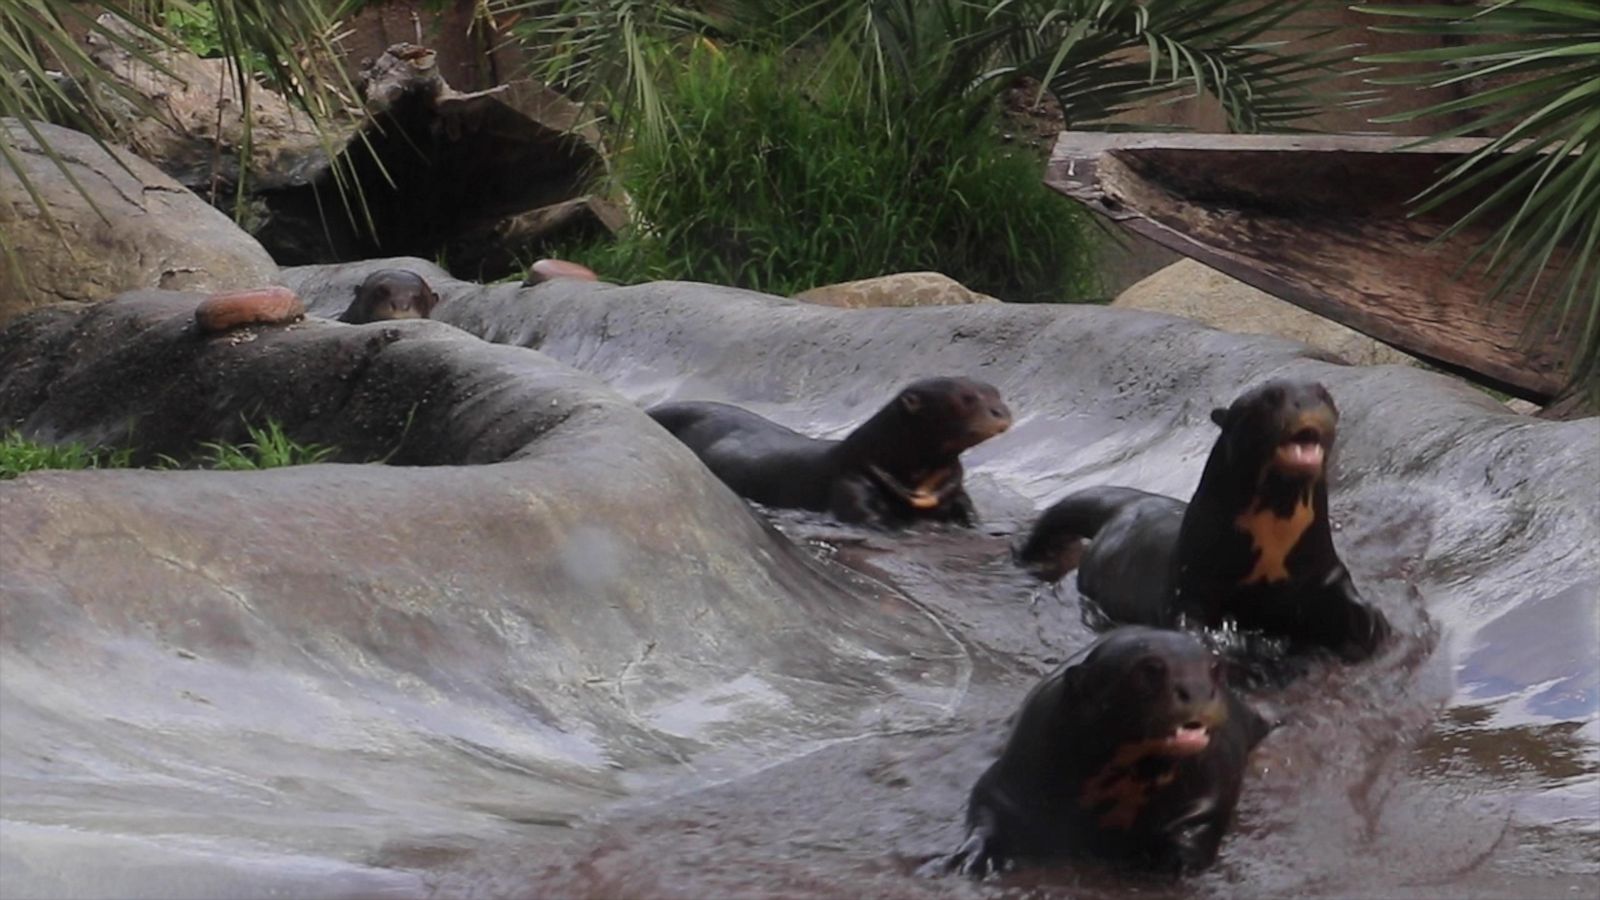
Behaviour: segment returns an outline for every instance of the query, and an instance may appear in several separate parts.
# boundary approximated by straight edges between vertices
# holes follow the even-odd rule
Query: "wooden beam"
[[[1534,402],[1546,402],[1566,384],[1570,347],[1548,336],[1525,334],[1529,311],[1518,300],[1484,303],[1491,282],[1477,264],[1462,273],[1461,266],[1498,224],[1490,221],[1439,241],[1446,227],[1478,198],[1470,195],[1424,217],[1408,217],[1406,202],[1430,185],[1440,170],[1482,145],[1477,139],[1452,140],[1420,149],[1401,149],[1412,138],[1367,136],[1109,134],[1064,132],[1058,140],[1044,179],[1048,185],[1137,233],[1265,291],[1433,363]]]

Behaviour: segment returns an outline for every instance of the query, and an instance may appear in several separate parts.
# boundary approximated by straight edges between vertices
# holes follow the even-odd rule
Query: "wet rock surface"
[[[404,895],[672,896],[1574,896],[1600,889],[1591,836],[1600,810],[1600,686],[1594,661],[1600,562],[1600,419],[1548,423],[1512,415],[1488,397],[1422,370],[1332,365],[1292,342],[1219,333],[1174,318],[1094,307],[987,306],[840,311],[725,288],[673,283],[620,287],[562,279],[529,288],[430,280],[442,299],[435,321],[354,327],[314,321],[195,351],[170,332],[197,298],[135,297],[79,319],[38,315],[0,340],[0,421],[59,438],[107,436],[132,411],[189,410],[227,419],[262,401],[306,436],[370,454],[400,443],[414,468],[332,465],[254,474],[133,472],[30,475],[0,488],[4,616],[4,865],[49,886],[49,841],[139,842],[138,859],[189,872],[194,852],[288,890],[317,866]],[[1343,412],[1332,496],[1335,541],[1359,588],[1391,618],[1400,638],[1370,664],[1317,663],[1293,686],[1251,699],[1290,717],[1254,754],[1237,823],[1215,870],[1176,886],[1083,865],[1018,873],[981,884],[914,876],[919,862],[955,847],[965,793],[1002,744],[1005,722],[1035,678],[1089,640],[1071,588],[1041,594],[1007,559],[1010,537],[1047,503],[1078,487],[1114,483],[1188,496],[1215,433],[1206,414],[1247,384],[1282,376],[1324,380]],[[984,528],[888,534],[844,528],[802,513],[766,517],[810,554],[782,541],[629,405],[693,399],[733,401],[812,435],[838,436],[875,410],[899,384],[933,374],[964,374],[997,384],[1017,418],[1011,430],[963,457]],[[284,271],[314,316],[337,316],[366,272],[412,260]],[[90,413],[91,362],[72,346],[102,346],[133,386]],[[11,372],[24,341],[51,370]],[[595,558],[616,559],[615,577],[594,583]],[[365,341],[398,334],[362,366]],[[566,417],[535,414],[553,393]],[[344,372],[358,388],[330,400]]]

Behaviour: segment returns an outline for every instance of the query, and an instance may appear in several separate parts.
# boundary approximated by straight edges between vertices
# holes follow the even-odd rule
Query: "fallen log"
[[[1477,382],[1538,403],[1548,402],[1567,384],[1572,348],[1564,339],[1529,329],[1529,308],[1514,298],[1492,305],[1484,301],[1493,282],[1477,263],[1462,272],[1462,265],[1489,236],[1497,223],[1485,221],[1440,241],[1440,234],[1478,197],[1469,195],[1424,216],[1409,216],[1407,202],[1431,184],[1441,170],[1482,145],[1477,139],[1452,140],[1418,149],[1402,149],[1413,138],[1373,136],[1107,134],[1066,132],[1059,138],[1047,170],[1046,184],[1131,230],[1256,287]]]

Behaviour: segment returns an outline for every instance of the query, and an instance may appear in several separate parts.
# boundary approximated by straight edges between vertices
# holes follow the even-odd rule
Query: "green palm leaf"
[[[1489,300],[1496,305],[1517,297],[1531,309],[1526,340],[1554,339],[1572,342],[1574,376],[1600,388],[1600,152],[1600,5],[1586,0],[1502,0],[1466,8],[1437,1],[1419,6],[1363,5],[1359,9],[1380,18],[1375,31],[1451,38],[1444,47],[1363,57],[1363,62],[1380,65],[1425,64],[1422,73],[1374,79],[1384,85],[1466,88],[1465,96],[1377,120],[1395,122],[1465,115],[1470,119],[1417,142],[1421,145],[1467,134],[1489,134],[1493,140],[1447,171],[1418,198],[1413,212],[1423,214],[1465,197],[1480,198],[1449,228],[1450,235],[1479,222],[1499,222],[1477,255],[1495,278]]]

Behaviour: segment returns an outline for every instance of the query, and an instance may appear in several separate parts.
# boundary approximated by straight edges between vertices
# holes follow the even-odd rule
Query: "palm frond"
[[[1452,137],[1487,132],[1491,140],[1441,175],[1416,201],[1415,214],[1425,214],[1466,198],[1472,202],[1447,230],[1451,235],[1480,222],[1494,224],[1491,237],[1478,252],[1494,279],[1488,299],[1493,306],[1517,296],[1530,310],[1527,340],[1553,339],[1572,342],[1575,379],[1600,379],[1600,173],[1600,5],[1582,0],[1502,0],[1491,5],[1465,8],[1440,2],[1414,6],[1367,4],[1357,8],[1378,18],[1373,31],[1451,38],[1443,47],[1362,57],[1363,62],[1379,65],[1424,64],[1423,72],[1375,79],[1381,84],[1465,89],[1460,97],[1376,120],[1394,123],[1463,115],[1469,119],[1416,142],[1419,146]]]
[[[309,117],[333,157],[333,134],[324,126],[335,113],[348,109],[356,92],[336,60],[334,17],[320,0],[167,0],[137,4],[110,2],[59,3],[48,0],[0,0],[0,115],[15,118],[37,141],[36,121],[58,121],[89,133],[98,141],[110,133],[113,124],[104,107],[114,101],[150,114],[149,101],[96,65],[82,44],[73,38],[74,29],[86,31],[158,71],[173,74],[161,61],[163,49],[179,47],[177,41],[155,24],[151,17],[171,12],[192,14],[202,5],[210,9],[218,28],[222,55],[227,58],[245,110],[243,158],[249,158],[251,90],[259,80],[278,91]],[[8,132],[0,128],[0,159],[19,179],[36,204],[41,199],[23,171]],[[113,14],[132,27],[125,30],[98,21],[102,14]],[[45,141],[38,142],[68,179],[72,177]]]
[[[691,4],[620,0],[489,0],[493,14],[517,14],[521,38],[545,64],[538,75],[566,90],[611,104],[613,115],[637,117],[641,126],[658,134],[668,123],[654,75],[638,47],[647,40],[671,42],[692,36],[758,44],[768,49],[843,46],[861,87],[871,93],[889,127],[913,127],[921,108],[976,110],[985,106],[1004,84],[1019,74],[1037,77],[1063,106],[1070,126],[1101,124],[1143,103],[1209,92],[1220,100],[1234,130],[1281,130],[1335,102],[1356,102],[1356,94],[1337,98],[1325,91],[1348,47],[1312,51],[1284,34],[1317,35],[1291,24],[1319,0],[1245,4],[1234,0],[729,0],[714,5],[714,16]]]

